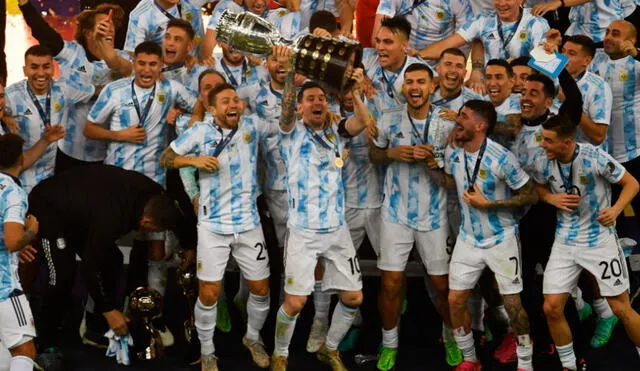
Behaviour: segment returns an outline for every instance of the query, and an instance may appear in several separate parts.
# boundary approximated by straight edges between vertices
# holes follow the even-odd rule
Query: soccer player
[[[161,44],[166,32],[168,21],[175,19],[182,19],[187,21],[191,24],[196,35],[194,38],[195,47],[192,51],[192,55],[198,56],[200,52],[200,48],[204,35],[204,29],[200,9],[202,5],[202,0],[141,0],[129,15],[129,20],[124,49],[129,52],[134,52],[135,48],[141,43],[145,41],[152,41],[159,45]]]
[[[562,53],[570,59],[565,68],[575,80],[582,94],[583,104],[583,110],[576,139],[579,143],[589,143],[597,146],[604,142],[611,117],[612,99],[611,89],[604,79],[592,72],[587,71],[595,55],[596,45],[588,36],[576,35],[567,38],[562,48]]]
[[[197,100],[184,86],[173,80],[159,79],[162,68],[162,48],[153,42],[144,42],[136,47],[134,63],[135,77],[118,80],[107,85],[103,90],[89,113],[88,120],[84,133],[88,138],[107,141],[108,145],[105,163],[141,172],[161,185],[165,185],[165,170],[157,161],[164,149],[167,132],[166,116],[169,109],[178,106],[189,113]]]
[[[405,103],[404,97],[401,92],[405,68],[414,63],[424,63],[420,59],[407,55],[408,41],[411,34],[411,25],[402,17],[391,17],[383,20],[380,28],[375,37],[375,49],[364,49],[362,61],[365,71],[377,93],[376,105],[377,111],[395,108]]]
[[[61,77],[87,85],[93,85],[99,89],[108,83],[121,77],[128,76],[131,72],[128,53],[113,48],[115,31],[123,21],[124,13],[118,5],[102,4],[94,9],[84,11],[76,17],[78,28],[73,41],[65,41],[43,18],[39,11],[27,0],[20,0],[20,8],[33,36],[42,44],[49,48],[59,66]],[[83,134],[88,112],[95,99],[73,105],[68,118],[62,123],[66,130],[65,140],[59,141],[55,167],[57,172],[63,171],[73,166],[84,165],[103,161],[106,153],[106,143],[88,139]]]
[[[224,75],[228,83],[234,87],[234,89],[239,90],[248,86],[258,84],[263,80],[266,80],[266,72],[262,64],[255,66],[250,63],[247,57],[240,53],[231,49],[227,44],[219,42],[218,44],[222,50],[222,54],[214,56],[216,62],[214,68],[219,72]],[[255,97],[243,96],[241,98],[251,99]]]
[[[534,174],[541,200],[557,208],[558,220],[553,247],[544,274],[543,289],[545,297],[544,310],[552,337],[564,370],[577,370],[570,328],[564,316],[564,308],[570,292],[576,287],[581,271],[586,270],[596,277],[601,294],[606,297],[614,313],[622,322],[629,337],[636,346],[640,346],[640,315],[632,309],[628,293],[629,283],[626,262],[614,229],[616,218],[638,193],[639,187],[637,180],[606,152],[587,143],[576,143],[576,124],[570,118],[560,115],[550,119],[543,124],[541,145],[547,155],[537,157]],[[615,201],[611,198],[610,184],[619,184],[623,190]]]
[[[494,274],[517,338],[518,369],[532,371],[533,346],[529,334],[529,323],[527,315],[521,304],[520,295],[522,288],[517,220],[514,210],[535,203],[537,199],[534,184],[526,173],[520,168],[514,154],[487,137],[496,123],[496,114],[492,104],[484,101],[473,100],[465,103],[461,111],[454,129],[455,139],[461,146],[453,150],[449,149],[445,157],[444,172],[430,172],[444,184],[457,187],[462,214],[462,222],[450,264],[449,279],[449,304],[455,339],[464,356],[464,361],[456,370],[478,370],[482,368],[476,356],[473,335],[469,328],[467,301],[483,270],[488,267]],[[428,162],[432,170],[436,165],[431,155]]]
[[[511,60],[510,64],[513,71],[514,77],[513,93],[521,94],[528,76],[535,72],[533,68],[528,65],[531,56],[522,56]]]
[[[440,77],[431,97],[431,104],[448,109],[456,113],[456,114],[465,102],[472,99],[483,99],[483,97],[464,86],[464,79],[467,73],[466,66],[466,55],[459,49],[451,48],[443,51],[436,67],[436,71]]]
[[[18,253],[24,249],[34,252],[33,248],[30,244],[38,232],[38,220],[32,215],[26,215],[28,206],[27,201],[27,194],[20,185],[18,178],[23,166],[23,140],[18,134],[5,134],[0,136],[0,225],[2,237],[0,241],[0,312],[0,339],[5,347],[9,349],[12,357],[9,371],[33,371],[36,351],[33,339],[36,335],[33,318],[28,301],[23,291],[18,274]]]
[[[215,35],[218,22],[223,11],[228,10],[235,13],[240,13],[246,11],[253,13],[265,19],[276,27],[281,33],[282,37],[289,39],[293,39],[299,32],[301,28],[300,24],[301,20],[300,12],[296,11],[293,12],[283,8],[277,9],[268,9],[268,1],[264,0],[220,0],[216,6],[207,26],[205,39],[201,54],[201,58],[206,58],[212,55],[214,49],[217,44]]]
[[[508,149],[511,147],[520,128],[520,95],[512,93],[515,80],[513,71],[510,65],[506,60],[500,59],[495,59],[488,62],[485,71],[485,81],[489,97],[495,108],[497,115],[497,122],[490,137],[494,140]]]
[[[494,0],[495,11],[480,14],[477,18],[470,19],[467,23],[450,36],[421,50],[418,54],[425,59],[437,59],[442,51],[448,48],[458,48],[476,39],[480,39],[484,47],[484,62],[493,59],[511,59],[526,55],[545,38],[545,33],[550,29],[547,21],[541,17],[534,16],[529,8],[521,8],[521,0]]]
[[[400,0],[381,0],[378,6],[376,17],[373,29],[373,34],[376,35],[381,25],[382,20],[389,17],[400,16],[405,17],[411,25],[413,32],[409,41],[409,47],[418,51],[422,50],[428,46],[445,38],[451,35],[471,18],[472,14],[470,2],[462,0],[441,0],[437,2],[430,2],[422,1],[412,2]]]
[[[571,24],[564,34],[568,36],[582,35],[590,38],[597,43],[601,43],[604,38],[607,26],[613,21],[623,19],[630,14],[634,10],[631,8],[625,9],[625,4],[626,0],[598,0],[594,1],[586,0],[554,0],[535,5],[530,12],[537,16],[542,16],[549,12],[553,12],[560,8],[570,7],[569,20]]]
[[[286,164],[289,201],[289,230],[285,258],[285,299],[277,313],[275,344],[272,360],[272,370],[281,371],[286,370],[289,347],[298,315],[305,305],[307,297],[313,290],[315,281],[314,270],[319,258],[323,258],[324,273],[322,290],[338,290],[340,299],[335,309],[325,341],[317,353],[318,359],[328,364],[335,370],[345,370],[337,349],[339,344],[352,325],[357,309],[362,302],[362,281],[357,255],[345,223],[345,202],[342,175],[344,142],[343,137],[348,138],[360,134],[367,124],[368,113],[360,97],[360,87],[363,80],[363,73],[361,69],[354,70],[352,77],[355,81],[353,85],[355,116],[349,119],[344,119],[338,124],[329,120],[326,95],[320,86],[312,82],[305,83],[300,89],[297,99],[298,104],[297,111],[302,118],[296,121],[294,109],[295,102],[294,75],[291,59],[291,49],[279,45],[274,51],[286,72],[282,113],[280,117],[281,149]]]
[[[250,292],[247,306],[248,318],[247,331],[243,340],[244,346],[248,348],[256,365],[262,368],[269,367],[269,359],[259,333],[263,326],[269,311],[269,262],[257,208],[256,200],[258,193],[257,164],[258,146],[266,132],[255,117],[242,117],[243,102],[230,84],[223,84],[208,92],[208,106],[213,118],[205,122],[197,123],[173,141],[160,160],[162,165],[171,168],[193,166],[199,168],[201,197],[199,202],[198,259],[199,297],[195,307],[196,326],[201,344],[202,370],[207,371],[217,370],[217,362],[214,351],[213,334],[216,317],[216,303],[230,252],[240,266],[243,276],[247,279]]]
[[[418,253],[436,291],[436,300],[434,304],[446,325],[443,331],[447,352],[447,362],[455,366],[461,362],[461,357],[452,336],[447,297],[448,291],[449,254],[447,250],[448,227],[446,213],[446,190],[431,179],[424,170],[424,152],[429,144],[437,151],[443,152],[444,143],[454,124],[440,117],[440,108],[430,105],[430,95],[433,89],[432,82],[433,75],[429,67],[423,64],[410,64],[404,72],[402,93],[407,102],[405,107],[381,115],[378,122],[379,134],[371,148],[371,159],[376,163],[387,165],[382,213],[380,252],[377,265],[382,272],[382,288],[380,294],[383,346],[378,364],[378,370],[389,370],[394,367],[398,348],[398,319],[401,307],[404,271],[415,242]]]
[[[40,140],[43,133],[52,130],[59,133],[58,139],[64,137],[65,133],[63,126],[69,119],[74,107],[80,103],[86,103],[94,97],[95,89],[93,85],[86,85],[76,81],[67,79],[53,79],[54,70],[52,53],[46,46],[36,45],[29,48],[25,53],[25,65],[23,69],[26,79],[9,86],[5,91],[7,103],[6,107],[7,115],[16,118],[18,126],[18,133],[25,139],[24,146],[26,151],[35,146]],[[20,174],[21,186],[28,192],[41,181],[53,175],[57,149],[56,145],[47,145],[35,163]]]

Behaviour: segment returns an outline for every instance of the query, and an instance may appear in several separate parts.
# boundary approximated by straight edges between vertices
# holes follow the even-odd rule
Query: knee
[[[633,310],[630,306],[623,302],[618,300],[608,300],[610,306],[612,311],[616,317],[618,317],[624,323],[629,316],[630,312],[631,311]]]
[[[267,296],[269,293],[269,284],[268,280],[263,280],[261,281],[249,281],[249,290],[253,295],[262,296]]]
[[[290,316],[294,316],[301,312],[304,307],[306,303],[307,297],[305,296],[290,295],[286,294],[283,306],[286,313]]]
[[[402,287],[402,281],[403,283],[402,275],[395,274],[395,272],[391,273],[382,272],[382,281],[381,285],[383,296],[384,294],[387,298],[394,297],[399,295]]]
[[[341,302],[345,305],[353,308],[358,307],[362,304],[363,298],[363,296],[362,291],[353,291],[349,292],[345,292],[341,293],[340,298]]]
[[[543,310],[547,319],[553,321],[561,319],[564,315],[564,310],[559,302],[551,299],[545,299],[543,306]]]
[[[219,296],[220,287],[220,283],[204,282],[201,281],[199,287],[199,299],[202,304],[206,306],[210,306],[214,305],[217,301]]]

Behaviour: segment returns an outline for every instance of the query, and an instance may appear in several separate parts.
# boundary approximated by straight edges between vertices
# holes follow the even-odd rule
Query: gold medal
[[[337,166],[335,167],[342,168],[344,166],[344,162],[341,157],[336,157],[334,161],[334,164]]]

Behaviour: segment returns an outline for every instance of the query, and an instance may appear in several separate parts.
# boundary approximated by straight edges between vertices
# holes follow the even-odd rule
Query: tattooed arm
[[[285,77],[284,90],[282,98],[282,109],[279,124],[281,132],[289,133],[294,127],[296,122],[295,109],[295,104],[296,96],[294,80],[295,78],[295,74],[292,62],[292,58],[291,49],[286,46],[279,45],[273,47],[273,53],[276,57],[278,61],[287,73]]]
[[[514,192],[516,193],[511,199],[502,200],[488,201],[488,202],[485,208],[488,210],[492,210],[510,208],[517,208],[537,203],[538,199],[538,195],[533,181],[530,179],[524,186]]]
[[[219,166],[217,158],[212,156],[180,156],[169,146],[162,155],[160,159],[160,164],[165,167],[171,169],[177,169],[189,166],[192,166],[202,170],[211,171],[216,170]]]

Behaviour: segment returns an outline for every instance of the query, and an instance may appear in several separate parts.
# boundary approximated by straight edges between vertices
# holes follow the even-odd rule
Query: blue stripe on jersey
[[[0,173],[0,236],[4,236],[0,240],[0,301],[4,301],[12,294],[14,290],[22,290],[18,274],[18,252],[11,252],[7,249],[4,239],[5,232],[4,227],[6,223],[10,222],[23,224],[28,207],[27,196],[26,192],[7,174]]]

